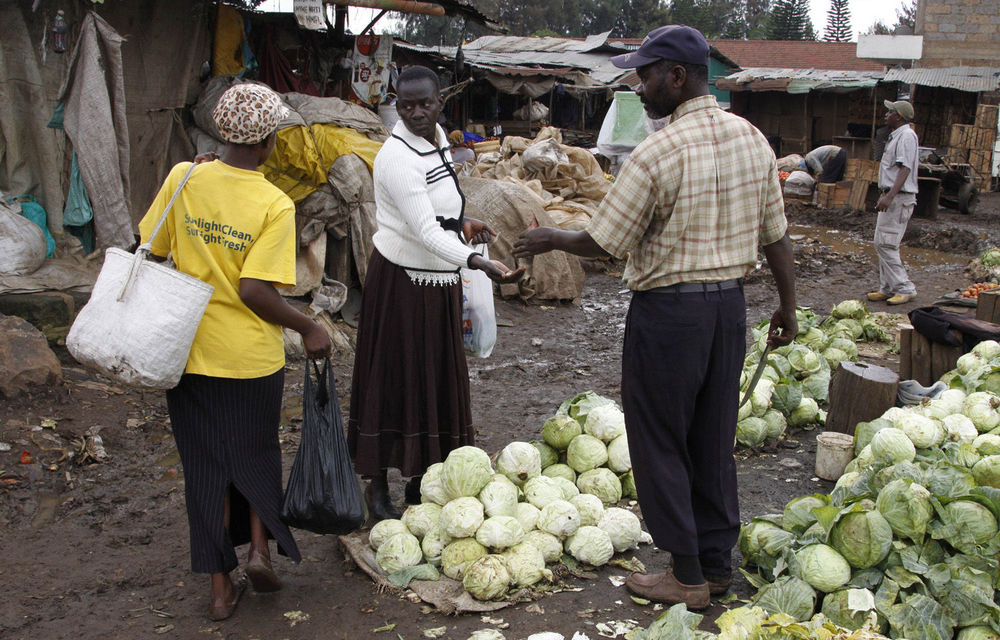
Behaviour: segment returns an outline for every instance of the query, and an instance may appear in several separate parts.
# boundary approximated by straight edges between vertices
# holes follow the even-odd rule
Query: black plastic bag
[[[307,364],[305,379],[303,410],[302,437],[290,474],[282,506],[282,519],[289,526],[322,534],[345,534],[360,528],[366,520],[365,505],[349,454],[330,360],[326,358],[321,372],[317,364],[313,362],[317,380],[313,382]]]

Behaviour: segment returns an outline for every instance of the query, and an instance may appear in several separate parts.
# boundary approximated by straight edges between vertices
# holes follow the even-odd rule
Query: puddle
[[[874,245],[870,239],[862,239],[851,233],[836,229],[806,225],[789,225],[789,234],[797,239],[811,238],[836,252],[865,257],[873,261],[877,259]],[[929,249],[909,247],[904,245],[901,249],[901,255],[906,265],[917,268],[952,265],[966,265],[968,258],[950,253]]]

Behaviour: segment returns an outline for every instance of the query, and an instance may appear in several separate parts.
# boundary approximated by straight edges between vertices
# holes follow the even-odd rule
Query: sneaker
[[[880,291],[873,291],[867,293],[868,300],[873,301],[883,301],[888,299],[891,297],[887,294],[883,293]]]
[[[904,304],[912,300],[915,296],[911,295],[901,294],[896,294],[886,300],[888,305],[897,305]]]
[[[722,575],[711,575],[705,574],[705,578],[709,588],[710,595],[715,596],[719,596],[725,594],[730,588],[732,580],[732,574]]]
[[[628,577],[625,584],[628,590],[634,594],[650,600],[670,605],[683,603],[691,610],[703,610],[711,605],[709,586],[708,582],[697,585],[685,585],[679,582],[670,569],[664,573],[652,574],[642,574],[634,573]]]

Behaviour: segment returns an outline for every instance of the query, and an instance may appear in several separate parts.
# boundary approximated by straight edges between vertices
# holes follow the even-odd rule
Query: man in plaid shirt
[[[585,256],[628,257],[622,280],[633,292],[627,319],[622,358],[622,399],[634,476],[644,518],[657,546],[671,553],[672,563],[663,573],[631,575],[625,584],[633,593],[657,601],[702,609],[730,587],[731,553],[740,529],[734,447],[740,377],[746,346],[746,316],[742,278],[755,267],[761,245],[776,282],[781,305],[771,318],[770,344],[781,347],[796,336],[794,269],[774,155],[762,134],[745,120],[721,110],[707,87],[708,45],[701,33],[687,26],[669,25],[652,30],[638,50],[611,59],[619,68],[637,68],[641,84],[637,91],[650,118],[672,117],[665,128],[650,136],[634,150],[587,229],[574,232],[544,227],[525,231],[515,245],[515,256],[523,257],[558,249]]]

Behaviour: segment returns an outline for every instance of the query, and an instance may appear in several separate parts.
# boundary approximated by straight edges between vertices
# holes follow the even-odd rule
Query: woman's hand
[[[482,270],[492,280],[500,284],[510,283],[518,281],[526,271],[526,267],[521,267],[513,271],[503,263],[496,260],[487,260],[478,254],[474,254],[469,263],[471,267]]]
[[[497,235],[495,231],[487,224],[477,219],[471,218],[465,218],[463,221],[463,232],[466,242],[476,245],[479,244],[485,244],[491,241],[491,239]]]

